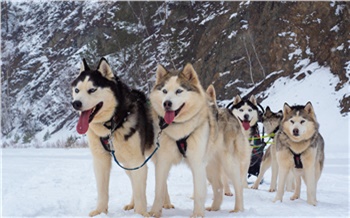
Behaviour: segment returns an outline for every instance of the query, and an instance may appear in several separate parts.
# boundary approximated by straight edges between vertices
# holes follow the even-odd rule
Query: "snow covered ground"
[[[311,70],[312,74],[306,73],[306,77],[300,81],[293,79],[279,79],[264,94],[269,96],[262,104],[265,108],[268,104],[274,112],[281,109],[285,101],[291,105],[298,104],[305,104],[308,100],[313,103],[320,126],[320,130],[325,139],[325,152],[326,157],[324,171],[319,181],[317,191],[318,205],[314,207],[306,204],[306,186],[302,184],[301,199],[294,201],[288,200],[292,193],[286,192],[282,203],[271,203],[276,194],[268,192],[271,173],[270,169],[265,175],[265,183],[260,186],[258,190],[244,189],[244,196],[245,211],[237,214],[228,213],[234,207],[234,197],[225,196],[220,212],[206,212],[206,217],[246,217],[269,216],[284,217],[288,216],[305,217],[349,217],[349,158],[349,143],[350,139],[349,128],[349,116],[340,116],[339,111],[339,101],[343,95],[350,95],[349,83],[337,92],[333,90],[338,81],[327,69],[311,64],[301,70],[300,74]],[[95,208],[97,196],[93,171],[91,154],[88,149],[2,149],[1,153],[2,185],[1,195],[2,217],[87,217],[88,213]],[[189,169],[184,163],[172,168],[168,179],[170,198],[176,209],[163,210],[163,217],[187,217],[192,213],[193,202],[190,198],[192,194],[192,177]],[[141,217],[130,211],[123,211],[123,206],[129,203],[131,196],[131,186],[127,176],[119,167],[114,164],[111,175],[110,190],[109,213],[100,215],[99,217]],[[148,210],[153,202],[155,185],[153,163],[148,163],[149,171],[147,185],[147,192]],[[212,191],[209,185],[206,206],[210,206],[212,199]]]
[[[7,217],[87,217],[88,213],[95,208],[97,194],[92,167],[91,155],[88,149],[3,149],[2,154],[2,216]],[[250,216],[248,217],[263,216],[310,216],[349,217],[349,158],[347,152],[327,154],[324,172],[319,182],[317,195],[319,203],[316,207],[306,204],[306,186],[302,185],[301,199],[294,201],[288,200],[292,193],[286,192],[282,203],[271,203],[276,193],[269,193],[270,171],[265,174],[265,183],[261,185],[259,190],[244,189],[244,195],[245,211],[237,214],[228,213],[234,207],[234,197],[225,196],[221,211],[215,212],[206,212],[206,217]],[[172,168],[168,181],[170,197],[176,209],[163,210],[164,217],[187,217],[192,213],[193,202],[190,198],[192,194],[192,179],[190,171],[186,165],[182,164]],[[130,202],[131,188],[127,175],[114,164],[111,175],[109,210],[108,215],[100,215],[100,217],[141,217],[130,211],[124,211],[122,207]],[[149,210],[153,202],[154,196],[154,165],[149,163],[149,173],[147,185],[147,198]],[[211,187],[208,186],[208,193],[206,203],[207,207],[211,204],[212,194]]]

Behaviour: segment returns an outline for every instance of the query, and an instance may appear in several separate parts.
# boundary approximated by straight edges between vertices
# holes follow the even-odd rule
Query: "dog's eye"
[[[239,109],[240,112],[243,112],[243,109]]]
[[[165,94],[167,94],[167,90],[165,89],[164,89],[161,91]]]
[[[301,120],[300,124],[301,122],[301,124],[305,123],[305,120]]]
[[[76,87],[74,91],[76,92],[74,93],[79,93],[80,90],[77,88]]]
[[[176,94],[179,94],[183,92],[183,90],[179,89],[177,91],[176,89]]]
[[[250,112],[252,112],[252,109],[247,110]]]
[[[96,88],[92,88],[88,90],[89,95],[90,94],[94,93],[97,89]]]
[[[293,124],[296,123],[292,120],[289,121]]]

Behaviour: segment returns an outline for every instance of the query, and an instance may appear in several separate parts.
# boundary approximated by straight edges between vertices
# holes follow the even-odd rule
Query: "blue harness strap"
[[[139,166],[132,168],[128,168],[121,165],[117,159],[115,155],[115,151],[114,150],[110,144],[109,142],[110,138],[109,136],[105,137],[100,137],[100,139],[101,143],[105,150],[109,152],[118,166],[125,170],[136,170],[144,166],[152,157],[155,154],[159,147],[159,144],[157,140],[157,146],[148,158]]]

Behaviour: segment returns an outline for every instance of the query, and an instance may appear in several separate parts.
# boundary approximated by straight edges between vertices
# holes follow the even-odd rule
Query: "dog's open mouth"
[[[174,111],[170,111],[170,110],[165,112],[165,114],[164,119],[167,124],[171,124],[182,108],[184,107],[185,103],[181,105],[180,108]]]
[[[239,119],[241,122],[244,129],[244,130],[248,130],[250,127],[250,121],[248,120],[241,120],[239,117]]]
[[[87,132],[89,125],[89,124],[93,119],[94,117],[102,107],[103,106],[103,102],[99,102],[94,108],[84,111],[81,112],[76,129],[79,134],[84,134]]]

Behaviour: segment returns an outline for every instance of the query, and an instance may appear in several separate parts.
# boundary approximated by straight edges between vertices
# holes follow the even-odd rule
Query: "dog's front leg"
[[[160,217],[162,213],[162,208],[165,201],[166,193],[167,190],[166,186],[166,182],[171,166],[172,161],[167,154],[161,154],[162,150],[160,148],[159,150],[159,155],[158,153],[155,169],[155,175],[156,179],[155,184],[155,198],[150,212],[148,213],[152,216],[156,217]]]
[[[191,217],[204,217],[205,207],[205,200],[207,192],[206,183],[206,164],[202,162],[194,161],[189,158],[188,160],[192,172],[194,185],[194,208],[193,213]]]
[[[310,166],[305,167],[305,171],[304,178],[307,189],[307,203],[311,205],[316,206],[317,205],[316,194],[316,187],[317,185],[315,176],[315,168],[314,164],[310,164],[312,165]]]
[[[106,152],[97,153],[94,150],[93,155],[93,159],[94,171],[97,185],[98,199],[96,209],[90,212],[88,216],[95,216],[101,213],[107,213],[108,211],[108,203],[109,195],[108,197],[109,187],[110,174],[111,164],[111,155]]]

